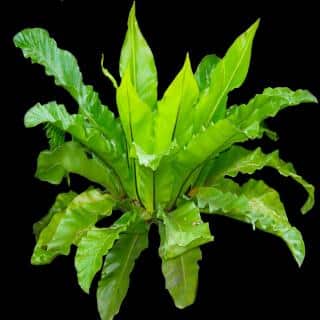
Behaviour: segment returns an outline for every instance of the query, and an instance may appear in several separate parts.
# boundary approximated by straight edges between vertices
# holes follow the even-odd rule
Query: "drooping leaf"
[[[300,232],[296,228],[291,226],[288,220],[282,203],[277,192],[268,186],[262,181],[257,181],[252,179],[240,187],[234,182],[230,180],[222,180],[218,187],[201,187],[197,189],[194,196],[201,211],[210,213],[224,215],[240,221],[252,224],[253,227],[275,235],[283,239],[286,243],[299,266],[302,264],[305,253],[304,243]]]
[[[175,140],[182,147],[189,139],[192,134],[193,128],[193,108],[199,93],[198,86],[192,72],[189,56],[187,56],[183,67],[164,94],[163,98],[159,101],[155,121],[155,153],[161,155],[166,153],[170,147],[171,143]]]
[[[103,193],[95,189],[91,189],[80,194],[72,200],[64,211],[58,212],[53,215],[50,222],[41,232],[32,257],[32,264],[42,264],[51,262],[54,257],[60,254],[65,255],[69,254],[71,245],[76,243],[80,240],[82,235],[98,221],[102,217],[110,215],[116,203],[114,199],[109,194]]]
[[[194,303],[196,297],[198,282],[198,277],[199,267],[198,262],[202,257],[200,248],[196,247],[172,259],[167,260],[163,259],[162,262],[162,272],[165,278],[166,288],[170,293],[172,297],[176,307],[182,309]]]
[[[259,147],[253,151],[251,151],[239,146],[234,146],[210,163],[210,170],[204,183],[209,186],[213,185],[225,176],[235,177],[239,173],[244,173],[251,174],[258,170],[259,170],[266,166],[274,168],[283,176],[290,177],[302,185],[308,193],[308,198],[301,210],[304,213],[311,209],[314,204],[314,187],[305,181],[301,176],[297,174],[292,164],[281,160],[279,156],[279,150],[268,154],[264,154]]]
[[[50,221],[53,216],[54,215],[59,212],[63,212],[72,200],[76,197],[76,193],[72,191],[70,191],[66,193],[60,193],[56,198],[55,202],[46,215],[33,225],[33,233],[35,234],[36,238],[37,239],[38,239],[40,232],[48,225]]]
[[[195,206],[193,202],[188,202],[167,214],[163,212],[161,215],[164,224],[160,224],[161,240],[161,245],[159,250],[160,254],[163,259],[169,259],[174,258],[192,249],[201,245],[212,241],[213,237],[210,232],[209,225],[201,220],[199,209]]]
[[[101,278],[98,284],[97,297],[99,313],[102,320],[111,320],[119,312],[121,304],[127,293],[130,279],[130,275],[134,267],[135,261],[148,246],[148,228],[144,222],[141,223],[137,222],[137,224],[132,224],[125,233],[121,234],[119,239],[108,253],[106,257],[102,272]]]
[[[234,89],[241,86],[245,79],[248,71],[251,55],[251,50],[254,37],[259,24],[259,19],[245,32],[236,39],[223,58],[219,61],[211,75],[209,90],[204,94],[201,97],[196,107],[195,120],[195,132],[198,132],[203,125],[207,126],[211,120],[216,121],[221,119],[224,115],[226,107],[225,101],[226,103],[227,94]]]
[[[263,133],[264,127],[260,125],[262,121],[269,117],[274,117],[277,113],[285,108],[298,105],[302,103],[316,103],[317,99],[307,90],[299,90],[293,91],[288,88],[282,87],[277,88],[268,88],[264,90],[262,94],[258,94],[247,103],[239,106],[234,106],[228,109],[228,119],[238,126],[240,130],[242,130],[251,138],[255,138]]]
[[[200,62],[195,73],[195,77],[197,81],[200,91],[201,92],[208,88],[210,86],[211,80],[211,75],[219,61],[220,61],[220,58],[214,54],[209,54],[204,57]]]
[[[122,187],[114,173],[97,158],[93,156],[90,160],[85,149],[78,143],[74,141],[66,142],[61,146],[53,151],[47,150],[41,152],[38,158],[36,176],[38,179],[55,184],[59,184],[68,173],[73,173],[78,174],[86,178],[103,186],[114,195],[120,197],[123,193]]]
[[[129,70],[131,81],[141,99],[152,108],[155,107],[157,99],[157,72],[152,52],[142,34],[136,19],[135,8],[135,4],[133,3],[128,20],[128,28],[122,48],[120,58],[119,72],[121,77],[123,77],[126,71]]]
[[[103,137],[99,130],[88,125],[84,117],[80,114],[70,115],[68,113],[63,105],[59,105],[55,102],[49,102],[48,104],[42,105],[38,103],[27,112],[24,119],[25,126],[29,128],[36,126],[42,123],[50,123],[62,130],[69,133],[79,142],[92,152],[118,177],[127,193],[130,195],[134,194],[132,182],[130,178],[131,173],[129,170],[127,162],[126,154],[119,155],[119,149],[113,142]]]
[[[31,59],[33,63],[37,63],[43,65],[47,75],[54,77],[56,85],[61,86],[68,91],[71,95],[78,103],[80,108],[80,112],[84,114],[90,121],[94,125],[121,150],[124,148],[121,128],[115,119],[113,113],[105,106],[101,102],[97,93],[93,90],[92,86],[88,86],[84,85],[81,73],[75,57],[70,52],[58,48],[55,40],[51,38],[46,30],[39,28],[29,28],[22,31],[15,35],[14,40],[15,47],[22,49],[24,56]]]
[[[79,241],[75,259],[75,266],[77,271],[78,283],[85,292],[88,293],[93,279],[96,273],[102,268],[103,258],[113,246],[114,243],[119,237],[122,232],[126,231],[129,226],[135,219],[135,212],[128,212],[123,215],[109,228],[100,228],[92,227]]]
[[[92,227],[100,218],[111,215],[113,208],[116,204],[116,202],[110,194],[104,193],[96,189],[92,189],[82,193],[73,199],[65,211],[65,213],[57,227],[56,231],[48,245],[48,250],[65,247],[68,248],[79,240],[83,232],[86,232],[88,228]]]

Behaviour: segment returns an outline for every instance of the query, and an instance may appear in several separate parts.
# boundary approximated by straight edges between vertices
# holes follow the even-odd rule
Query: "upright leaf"
[[[115,196],[119,197],[124,194],[121,185],[117,177],[114,173],[97,158],[93,156],[90,160],[85,150],[79,143],[72,141],[64,144],[53,151],[47,150],[41,152],[38,158],[36,176],[39,180],[47,181],[54,184],[59,184],[66,175],[70,173],[78,174],[86,178],[103,186]]]
[[[200,91],[201,92],[202,92],[210,86],[211,80],[211,76],[220,60],[221,59],[214,54],[209,54],[204,57],[200,62],[195,73],[195,77],[197,81]]]
[[[264,154],[259,147],[253,151],[251,151],[239,146],[234,146],[224,153],[210,163],[210,170],[204,183],[209,186],[213,185],[225,176],[235,177],[239,173],[244,173],[251,174],[260,169],[266,166],[274,168],[283,176],[290,177],[302,185],[308,193],[308,198],[301,210],[304,213],[311,209],[314,204],[314,187],[305,181],[301,176],[297,174],[292,164],[291,163],[287,163],[280,159],[278,150],[268,154]]]
[[[166,260],[162,259],[162,272],[165,278],[166,288],[170,293],[173,299],[176,306],[181,309],[186,307],[194,303],[196,297],[198,282],[198,277],[199,267],[198,262],[202,257],[200,248],[196,247],[172,259]]]
[[[218,63],[214,71],[211,75],[209,90],[203,95],[201,97],[196,107],[195,128],[195,132],[199,131],[202,126],[207,126],[211,120],[217,121],[224,115],[226,106],[225,103],[228,93],[234,89],[241,86],[245,79],[248,71],[251,55],[251,51],[253,40],[259,23],[259,19],[244,33],[237,38],[228,50],[226,54]],[[218,114],[220,118],[216,117]]]
[[[132,224],[126,232],[121,234],[120,238],[106,256],[102,272],[101,278],[98,284],[97,297],[99,313],[102,320],[111,320],[119,312],[121,304],[127,293],[130,279],[130,275],[134,267],[135,261],[140,255],[142,251],[148,247],[148,230],[144,222],[140,223]]]
[[[199,209],[195,206],[193,202],[188,202],[167,214],[163,212],[161,216],[163,220],[163,224],[160,225],[161,239],[161,245],[159,250],[160,254],[163,259],[169,259],[174,258],[194,248],[213,240],[213,236],[211,235],[208,223],[204,223],[201,219]]]
[[[102,268],[103,258],[113,246],[114,242],[118,239],[121,233],[127,230],[130,224],[135,220],[135,216],[134,212],[128,212],[123,215],[109,228],[99,228],[93,227],[79,241],[75,259],[75,266],[77,271],[78,283],[85,292],[88,293],[93,279],[96,273]]]
[[[296,228],[291,226],[287,218],[283,205],[280,200],[278,193],[263,182],[251,179],[247,183],[240,187],[235,183],[230,180],[223,181],[216,187],[201,187],[195,191],[195,195],[193,195],[197,200],[198,205],[201,211],[228,216],[234,219],[249,223],[261,230],[278,236],[283,239],[286,243],[299,266],[302,264],[305,253],[304,243],[300,232]]]
[[[152,52],[142,34],[136,19],[135,10],[135,5],[134,3],[131,9],[128,20],[128,28],[121,52],[119,69],[120,71],[120,76],[123,77],[127,69],[129,70],[132,83],[141,99],[152,108],[155,108],[157,99],[157,72]]]
[[[189,56],[187,56],[183,67],[164,94],[163,98],[159,102],[155,122],[155,153],[160,154],[165,154],[174,140],[182,147],[189,139],[192,134],[193,128],[193,108],[199,93],[198,86],[192,72]]]

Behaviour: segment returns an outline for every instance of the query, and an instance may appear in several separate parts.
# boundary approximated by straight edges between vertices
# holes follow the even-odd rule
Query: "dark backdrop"
[[[7,270],[1,275],[7,286],[8,305],[11,306],[11,315],[2,319],[98,319],[94,293],[87,297],[77,285],[72,257],[59,257],[50,266],[34,267],[28,264],[34,243],[31,225],[47,211],[57,193],[67,189],[66,183],[57,187],[35,180],[33,176],[38,152],[48,146],[41,129],[25,130],[22,122],[25,111],[38,101],[43,102],[55,99],[68,105],[71,110],[75,108],[74,101],[60,88],[55,87],[52,79],[45,76],[42,67],[30,64],[12,44],[12,35],[26,27],[40,26],[49,30],[60,46],[73,52],[78,59],[86,83],[93,84],[100,93],[103,101],[114,108],[114,90],[99,70],[101,52],[105,53],[105,60],[112,73],[117,75],[118,59],[126,28],[126,21],[131,1],[48,1],[29,2],[2,2],[4,6],[0,40],[4,103],[1,122],[2,135],[3,185],[6,191],[3,199],[2,254],[1,263]],[[158,239],[153,229],[151,236],[151,249],[144,253],[136,265],[129,292],[118,319],[148,319],[166,316],[175,319],[197,319],[260,318],[265,315],[274,318],[302,313],[304,319],[319,318],[320,274],[320,227],[319,200],[314,210],[304,217],[298,212],[307,194],[292,181],[278,176],[274,171],[265,169],[255,176],[262,177],[272,186],[279,189],[291,222],[301,230],[305,238],[307,255],[304,265],[299,269],[282,241],[272,236],[258,231],[253,232],[250,226],[220,217],[211,219],[215,242],[203,248],[198,296],[194,305],[182,311],[175,309],[165,289],[160,269],[160,261],[156,254]],[[235,5],[228,1],[147,1],[137,0],[137,14],[141,28],[155,54],[160,80],[160,96],[183,63],[185,54],[189,50],[194,69],[203,55],[214,52],[222,56],[234,38],[248,27],[258,17],[262,18],[254,45],[251,67],[245,86],[231,94],[231,102],[244,102],[267,86],[288,86],[294,89],[307,88],[320,98],[320,53],[317,46],[320,23],[316,8],[304,1],[281,8],[280,3],[262,2],[255,8],[244,3]],[[319,105],[306,105],[282,112],[277,118],[269,121],[270,126],[280,134],[280,140],[273,145],[265,139],[261,143],[266,151],[281,147],[281,157],[293,162],[297,170],[319,188]],[[83,180],[75,178],[72,186],[79,191],[87,186]]]

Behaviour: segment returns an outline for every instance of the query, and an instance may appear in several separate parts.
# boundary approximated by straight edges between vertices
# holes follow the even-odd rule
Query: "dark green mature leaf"
[[[99,130],[88,125],[84,117],[80,114],[72,115],[68,114],[68,113],[63,105],[59,105],[55,102],[50,102],[44,105],[37,104],[26,113],[24,121],[26,127],[30,128],[38,125],[42,123],[51,123],[60,129],[71,134],[74,138],[97,156],[106,165],[121,182],[127,193],[132,196],[134,195],[133,185],[131,179],[131,173],[128,168],[126,154],[119,155],[119,148],[109,140],[105,139]]]
[[[69,204],[77,195],[74,191],[70,191],[66,193],[61,193],[57,196],[55,201],[53,205],[45,216],[33,225],[33,231],[36,237],[37,240],[39,237],[40,232],[48,225],[51,219],[56,213],[64,211]]]
[[[197,247],[186,252],[180,255],[175,258],[167,260],[162,259],[162,271],[165,278],[166,288],[170,293],[173,299],[176,306],[181,309],[186,307],[194,303],[196,296],[197,289],[198,283],[198,277],[199,267],[198,262],[202,257],[200,248]]]
[[[169,259],[174,258],[194,248],[206,243],[213,241],[213,236],[211,235],[208,223],[204,223],[201,219],[199,210],[193,202],[188,202],[168,214],[162,212],[161,217],[163,220],[163,224],[160,224],[161,240],[161,245],[159,250],[160,254],[163,259]]]
[[[40,64],[44,66],[47,75],[53,76],[57,85],[62,87],[67,90],[78,103],[81,111],[90,121],[94,125],[109,139],[113,141],[117,146],[116,150],[118,149],[122,151],[124,147],[121,128],[115,119],[113,113],[105,106],[101,102],[97,93],[93,90],[92,86],[87,86],[83,84],[82,76],[75,57],[69,52],[58,48],[55,40],[51,38],[46,30],[39,28],[26,29],[18,33],[14,38],[14,43],[16,47],[22,49],[23,53],[26,58],[31,58],[32,62]]]
[[[233,146],[233,147],[212,161],[210,165],[210,170],[204,183],[209,186],[213,185],[225,176],[235,177],[239,173],[244,173],[251,174],[258,170],[259,170],[266,166],[276,169],[281,175],[292,178],[303,186],[309,195],[307,201],[301,209],[304,214],[314,206],[314,187],[305,181],[301,176],[297,174],[292,164],[281,160],[279,156],[279,151],[275,151],[269,154],[264,154],[259,147],[253,151],[251,151],[239,146]]]
[[[135,10],[135,3],[131,8],[128,20],[128,28],[121,52],[119,71],[122,78],[127,70],[129,71],[131,80],[140,98],[153,109],[156,105],[157,99],[157,72],[153,55],[148,45],[141,32],[136,19]]]
[[[119,312],[121,304],[127,293],[130,279],[130,275],[134,267],[135,261],[148,246],[148,226],[143,222],[138,222],[135,224],[131,224],[127,231],[121,234],[119,239],[108,253],[106,257],[102,272],[101,278],[98,285],[97,297],[99,313],[102,320],[111,320]]]
[[[53,151],[46,150],[41,152],[38,158],[36,177],[42,180],[55,184],[59,184],[68,173],[73,173],[78,174],[86,178],[103,186],[115,196],[119,196],[123,195],[123,190],[117,178],[110,169],[106,166],[96,157],[89,159],[85,149],[78,143],[73,141],[64,144]]]
[[[188,54],[183,67],[164,94],[163,98],[159,102],[155,122],[155,153],[161,155],[167,153],[171,144],[175,139],[179,146],[182,146],[188,141],[192,134],[193,130],[193,107],[199,94],[199,90],[191,68],[191,64]]]
[[[211,120],[216,121],[221,119],[224,115],[226,107],[226,103],[227,94],[234,89],[241,86],[245,79],[248,71],[251,55],[251,50],[254,36],[259,24],[259,20],[244,33],[237,38],[229,49],[226,54],[218,63],[214,71],[211,75],[209,90],[204,94],[201,97],[196,107],[195,128],[195,132],[198,132],[203,125],[207,126]]]
[[[128,212],[123,215],[109,228],[100,228],[92,227],[79,241],[75,259],[75,266],[77,271],[78,283],[85,292],[88,293],[93,279],[96,273],[102,268],[103,258],[113,246],[114,242],[118,239],[121,233],[127,230],[129,226],[136,218],[136,214],[133,212]]]
[[[208,88],[210,85],[212,72],[214,72],[216,66],[221,59],[214,54],[209,54],[204,57],[199,64],[195,73],[195,77],[197,81],[200,91],[201,92]]]
[[[291,226],[288,220],[282,203],[277,192],[268,186],[262,181],[258,181],[251,179],[247,183],[240,187],[236,183],[229,180],[222,180],[220,184],[216,187],[200,187],[194,196],[201,211],[210,213],[223,215],[251,224],[261,230],[278,236],[285,241],[299,266],[302,264],[305,254],[305,249],[303,240],[301,234],[296,228]]]

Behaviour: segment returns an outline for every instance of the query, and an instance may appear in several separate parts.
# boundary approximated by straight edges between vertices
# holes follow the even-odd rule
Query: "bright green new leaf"
[[[244,33],[238,37],[229,49],[224,57],[219,61],[211,75],[210,83],[210,87],[206,94],[202,95],[196,107],[195,129],[196,133],[203,125],[207,126],[211,120],[217,121],[224,115],[226,106],[225,103],[228,93],[234,89],[241,86],[245,79],[248,71],[251,55],[251,50],[254,37],[259,24],[259,20]]]
[[[188,54],[183,67],[164,94],[163,98],[159,101],[155,121],[155,154],[166,154],[171,144],[175,140],[181,147],[188,141],[192,134],[193,128],[193,111],[194,105],[199,94],[199,90],[195,79],[192,72],[189,56]]]
[[[126,71],[129,70],[131,81],[141,99],[152,108],[156,107],[157,97],[157,72],[152,52],[142,34],[136,19],[135,9],[135,5],[134,3],[131,9],[128,20],[128,28],[122,48],[120,58],[119,72],[121,77],[123,77]]]
[[[208,223],[203,223],[200,216],[200,212],[193,202],[188,202],[168,214],[162,213],[163,225],[160,225],[161,241],[161,245],[159,252],[163,259],[169,259],[174,258],[192,249],[201,245],[212,241],[213,237],[210,232]]]
[[[36,177],[56,185],[71,174],[77,174],[101,186],[102,190],[90,188],[78,195],[71,191],[59,195],[47,215],[33,226],[37,242],[30,262],[37,265],[50,263],[56,256],[69,254],[72,245],[77,246],[75,262],[79,285],[87,293],[95,276],[102,269],[97,294],[98,309],[102,320],[112,320],[118,312],[128,290],[130,277],[135,261],[148,245],[148,230],[153,223],[157,225],[161,240],[159,251],[166,285],[177,307],[183,308],[195,302],[201,253],[200,246],[213,240],[208,224],[202,221],[200,212],[224,215],[250,224],[259,229],[277,236],[284,240],[300,266],[304,258],[304,244],[300,232],[290,224],[277,192],[261,181],[250,180],[241,186],[229,179],[240,173],[251,174],[266,166],[276,169],[283,176],[290,177],[303,186],[308,193],[308,198],[301,210],[304,214],[314,206],[314,187],[297,174],[291,163],[280,160],[278,150],[266,155],[258,148],[252,151],[234,145],[265,135],[275,141],[278,135],[268,127],[267,119],[287,107],[318,101],[309,91],[284,88],[268,88],[245,104],[228,107],[228,93],[242,85],[248,72],[253,41],[259,20],[235,40],[222,59],[213,54],[203,57],[194,74],[188,53],[182,68],[166,90],[161,100],[157,101],[157,72],[153,55],[139,28],[133,3],[128,20],[128,28],[120,56],[120,86],[103,64],[103,55],[101,62],[102,71],[116,89],[116,101],[119,117],[115,116],[100,100],[99,96],[90,85],[85,85],[75,57],[67,51],[60,49],[46,30],[35,28],[22,30],[14,38],[14,45],[21,49],[25,57],[45,67],[46,74],[53,77],[56,84],[66,89],[80,106],[77,114],[69,114],[64,106],[55,102],[37,104],[26,113],[24,123],[28,128],[43,124],[50,148],[39,154]],[[124,213],[116,222],[107,227],[99,227],[98,222],[114,210]]]
[[[166,288],[170,293],[174,301],[176,307],[182,309],[194,303],[196,296],[198,284],[198,277],[199,267],[198,262],[202,257],[200,248],[194,248],[180,255],[175,258],[167,260],[162,259],[162,272],[165,278]]]
[[[77,271],[78,281],[80,286],[85,292],[89,293],[91,283],[96,273],[101,269],[103,261],[103,257],[107,254],[112,247],[114,243],[119,237],[121,233],[127,230],[130,224],[134,221],[136,216],[134,212],[127,212],[121,217],[109,228],[100,228],[92,227],[81,239],[78,244],[78,247],[75,259],[75,267]]]
[[[126,233],[121,233],[120,238],[106,256],[104,266],[103,266],[101,278],[98,285],[97,295],[98,307],[100,315],[102,320],[107,320],[112,319],[119,312],[121,304],[126,295],[129,287],[130,275],[133,269],[135,261],[148,246],[148,227],[138,222],[136,224],[132,224]]]
[[[233,146],[219,157],[213,160],[210,164],[210,170],[205,181],[205,185],[213,185],[225,176],[235,177],[239,173],[244,173],[251,174],[258,170],[262,169],[264,167],[271,167],[277,170],[281,175],[292,178],[303,186],[308,193],[308,198],[301,210],[304,214],[314,206],[314,187],[297,174],[292,164],[291,163],[287,163],[280,159],[278,150],[268,154],[264,154],[259,147],[253,151],[251,151],[239,146]]]
[[[301,234],[296,228],[291,226],[288,220],[282,203],[277,192],[268,186],[262,181],[258,181],[251,179],[240,188],[234,183],[222,181],[217,187],[200,187],[197,191],[195,195],[200,210],[205,212],[224,215],[248,223],[252,224],[252,226],[280,237],[285,241],[300,267],[302,263],[305,255],[305,249],[303,240]]]

